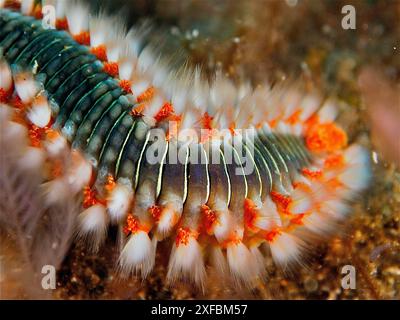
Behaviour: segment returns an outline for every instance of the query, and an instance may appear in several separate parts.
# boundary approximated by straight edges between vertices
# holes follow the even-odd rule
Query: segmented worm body
[[[247,86],[237,88],[228,80],[220,76],[210,85],[201,79],[198,71],[171,72],[163,59],[155,59],[150,47],[143,47],[142,28],[136,28],[127,33],[110,17],[89,17],[88,9],[79,3],[64,9],[61,2],[53,2],[57,10],[56,29],[43,29],[40,6],[34,6],[33,1],[22,1],[21,13],[7,9],[0,10],[0,46],[3,55],[0,86],[3,108],[12,108],[12,115],[7,121],[27,128],[29,161],[41,159],[51,167],[44,175],[48,202],[61,201],[64,196],[80,195],[83,210],[77,219],[77,236],[87,240],[91,246],[97,248],[105,238],[109,223],[118,224],[124,235],[119,265],[124,273],[138,273],[145,277],[153,269],[157,242],[172,239],[168,275],[170,281],[186,276],[202,287],[206,277],[206,265],[212,265],[223,275],[230,274],[237,282],[251,285],[265,274],[265,259],[271,258],[282,267],[300,260],[303,248],[310,243],[310,235],[324,235],[335,231],[335,222],[343,219],[349,211],[348,200],[367,184],[368,168],[366,153],[357,145],[348,146],[346,133],[334,122],[337,113],[334,100],[322,100],[317,94],[293,86],[270,89],[267,85],[254,90]],[[72,159],[69,166],[57,166],[59,158],[67,155]]]

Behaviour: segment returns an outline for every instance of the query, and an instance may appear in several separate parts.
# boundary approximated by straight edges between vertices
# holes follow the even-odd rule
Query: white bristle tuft
[[[335,224],[331,222],[335,221],[334,220],[332,216],[318,212],[312,212],[311,214],[304,217],[302,221],[305,227],[311,231],[312,232],[322,237],[325,237],[331,234],[335,229]]]
[[[33,171],[42,170],[43,166],[45,159],[45,153],[39,148],[34,147],[30,147],[28,146],[25,152],[22,157],[18,160],[18,166],[24,170]]]
[[[331,215],[332,219],[338,220],[341,220],[345,218],[348,214],[350,212],[350,208],[347,204],[342,201],[338,200],[328,200],[320,204],[320,206],[319,211],[325,214]]]
[[[338,176],[339,180],[350,189],[355,191],[359,191],[363,189],[368,185],[370,178],[370,174],[367,166],[362,165],[358,165],[356,166],[352,166],[345,170],[346,171]]]
[[[224,211],[221,210],[216,212],[217,216],[217,221],[213,229],[214,234],[218,242],[222,242],[227,239],[232,229],[232,217],[228,210],[224,210]]]
[[[55,179],[50,181],[43,184],[42,187],[44,191],[46,202],[49,206],[50,205],[56,204],[61,202],[69,195],[69,191],[68,184],[64,178],[62,177]]]
[[[203,257],[202,250],[197,240],[193,237],[189,237],[187,244],[179,244],[178,246],[174,244],[170,257],[168,269],[167,279],[169,283],[173,283],[181,278],[185,278],[189,279],[193,282],[200,288],[204,291],[204,286],[205,282],[206,274]]]
[[[321,102],[321,98],[317,95],[316,94],[312,94],[306,96],[301,103],[302,109],[302,111],[300,115],[300,119],[303,121],[307,120],[318,108],[319,107]]]
[[[84,239],[89,241],[89,246],[93,251],[97,251],[99,247],[105,239],[107,234],[108,220],[106,212],[106,208],[101,204],[95,204],[85,210],[79,214],[78,219],[78,224],[77,239]]]
[[[46,97],[42,95],[40,95],[36,97],[35,98],[30,109],[27,114],[28,119],[35,125],[38,127],[43,128],[49,124],[51,117],[51,110]]]
[[[171,231],[173,227],[176,222],[177,218],[176,219],[177,214],[173,206],[167,205],[163,208],[163,209],[160,215],[160,217],[157,224],[157,233],[159,237],[163,239],[165,237],[170,234]]]
[[[81,2],[75,1],[66,7],[66,15],[68,23],[69,30],[72,35],[77,35],[83,32],[88,31],[89,27],[89,7],[85,4]]]
[[[321,108],[318,112],[318,116],[321,123],[330,122],[334,121],[336,119],[338,112],[337,107],[334,101],[330,99],[329,99],[327,100],[326,100]]]
[[[270,230],[278,226],[278,227],[282,226],[282,222],[277,210],[276,204],[274,203],[270,197],[267,197],[262,205],[259,216],[257,216],[254,222],[254,226],[263,230]]]
[[[26,145],[27,131],[26,127],[20,124],[15,122],[11,121],[7,122],[7,130],[4,131],[4,139],[9,141],[13,141],[14,144],[18,144],[17,143],[21,144]]]
[[[227,258],[230,271],[232,276],[238,284],[243,284],[251,287],[260,275],[259,271],[250,251],[242,242],[238,243],[230,243],[227,247]]]
[[[20,7],[21,13],[23,13],[25,15],[29,15],[33,12],[34,6],[34,0],[22,0],[21,3],[21,9]]]
[[[5,104],[0,103],[0,129],[3,134],[6,125],[10,122],[12,115],[13,111],[12,108]]]
[[[227,262],[225,257],[220,246],[212,246],[210,255],[211,263],[214,267],[220,276],[225,277],[226,277],[229,271]]]
[[[106,41],[106,37],[108,30],[111,26],[110,27],[109,19],[104,14],[100,14],[99,16],[94,17],[90,17],[89,21],[90,37],[90,43],[92,47],[97,47],[101,45],[104,45]]]
[[[351,145],[345,152],[344,154],[348,167],[338,176],[339,180],[343,183],[349,188],[354,191],[359,191],[365,188],[368,184],[371,178],[371,174],[369,169],[370,165],[370,160],[368,151],[362,147],[358,145]]]
[[[131,204],[133,198],[133,194],[132,187],[128,184],[118,182],[111,192],[107,202],[107,207],[112,221],[119,222],[123,220],[126,215]]]
[[[34,79],[32,74],[27,72],[19,72],[17,71],[14,75],[14,79],[15,87],[16,91],[22,102],[26,104],[30,102],[37,95],[41,88],[40,87],[39,83],[37,83]]]
[[[153,268],[155,260],[156,242],[151,240],[146,232],[140,230],[135,233],[131,234],[120,255],[119,260],[119,266],[121,270],[123,275],[136,274],[140,274],[143,279],[146,278]]]
[[[88,161],[81,156],[79,151],[72,151],[73,163],[69,170],[67,174],[67,178],[72,192],[79,192],[89,183],[92,173],[92,167],[89,161]]]
[[[0,58],[0,88],[6,91],[10,90],[13,82],[11,70],[8,64],[4,59]]]
[[[44,142],[44,146],[50,157],[55,157],[59,156],[62,152],[66,150],[67,146],[67,142],[65,138],[61,135],[57,134],[55,137],[47,138]]]
[[[292,200],[289,206],[289,211],[294,214],[299,214],[307,212],[311,209],[313,204],[312,201],[312,194],[304,191],[300,189],[294,189],[292,193],[291,194],[291,198]]]
[[[257,270],[257,274],[260,276],[258,277],[264,278],[266,275],[266,265],[265,260],[259,248],[255,246],[251,246],[253,247],[250,247],[250,252],[256,268]]]
[[[292,263],[299,261],[301,252],[300,247],[300,240],[294,236],[288,233],[282,233],[278,235],[270,245],[271,253],[274,260],[277,264],[285,269],[287,267]]]

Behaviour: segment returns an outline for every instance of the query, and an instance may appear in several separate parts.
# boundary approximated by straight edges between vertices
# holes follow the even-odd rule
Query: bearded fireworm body
[[[298,84],[271,87],[267,85],[252,88],[248,85],[235,86],[231,81],[219,74],[212,83],[203,80],[199,69],[170,70],[167,59],[156,55],[151,44],[145,45],[146,25],[135,27],[127,32],[116,17],[90,14],[87,6],[75,2],[65,6],[66,1],[45,1],[44,5],[53,5],[56,13],[55,28],[44,28],[41,17],[41,6],[32,1],[6,1],[0,12],[0,39],[1,61],[0,69],[1,129],[2,140],[19,151],[15,169],[39,172],[42,177],[40,189],[48,206],[73,198],[80,204],[81,211],[76,217],[75,237],[84,241],[95,251],[105,240],[109,224],[117,225],[120,232],[121,251],[117,263],[122,274],[137,274],[144,278],[153,270],[158,242],[167,240],[170,244],[167,280],[189,279],[200,287],[204,287],[208,265],[237,283],[252,287],[256,281],[265,277],[266,260],[271,259],[282,268],[301,262],[303,251],[317,239],[335,233],[339,222],[346,218],[350,211],[349,202],[367,185],[369,176],[368,153],[358,145],[349,143],[345,132],[335,121],[337,110],[335,99],[322,99],[318,93]]]

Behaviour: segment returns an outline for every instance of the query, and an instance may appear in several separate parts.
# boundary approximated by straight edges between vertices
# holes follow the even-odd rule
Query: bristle
[[[55,132],[51,133],[53,134],[48,134],[44,142],[44,146],[49,156],[54,158],[55,157],[60,156],[63,151],[66,151],[67,147],[67,142],[65,138],[61,135]]]
[[[216,212],[217,216],[217,222],[216,222],[214,227],[213,228],[213,232],[216,238],[219,242],[226,240],[229,235],[231,231],[233,222],[232,219],[231,214],[227,210],[225,211],[218,211]]]
[[[283,268],[283,269],[290,268],[291,264],[295,263],[300,261],[301,255],[301,243],[299,239],[293,235],[286,233],[282,233],[276,237],[272,243],[270,243],[270,247],[272,256],[275,262]]]
[[[67,179],[72,192],[76,193],[82,191],[85,186],[88,185],[92,175],[92,166],[87,160],[83,158],[79,151],[74,150],[71,152],[72,164],[68,170],[67,175]]]
[[[68,22],[69,29],[72,35],[76,36],[84,32],[89,30],[89,7],[81,1],[72,1],[66,8],[66,15]]]
[[[20,146],[24,146],[27,145],[27,131],[26,127],[18,123],[12,122],[8,122],[7,126],[3,129],[6,129],[4,133],[3,137],[5,141],[11,141],[15,144]]]
[[[108,199],[107,205],[108,211],[111,217],[111,220],[115,222],[121,222],[126,215],[131,204],[133,197],[132,187],[130,185],[129,180],[126,184],[122,182],[117,184],[113,189]]]
[[[250,251],[252,258],[253,262],[254,260],[257,276],[257,278],[262,279],[264,279],[266,276],[266,266],[265,259],[262,254],[260,250],[257,246],[252,246],[250,247]]]
[[[161,211],[159,219],[157,223],[157,234],[160,239],[164,239],[165,237],[169,235],[178,219],[179,214],[177,208],[171,204],[166,204]]]
[[[139,230],[129,236],[128,240],[123,249],[120,255],[119,260],[119,266],[123,275],[128,275],[132,273],[140,275],[142,278],[146,278],[153,268],[155,259],[155,252],[156,242],[152,242],[147,233],[143,231]]]
[[[51,205],[59,203],[60,203],[69,195],[69,191],[68,184],[65,178],[64,177],[60,177],[60,178],[55,179],[45,183],[42,186],[43,191],[45,195],[47,205]]]
[[[214,244],[210,250],[210,258],[212,266],[213,266],[221,277],[229,278],[227,276],[229,272],[228,264],[220,246],[215,246]]]
[[[332,100],[326,100],[322,107],[321,108],[318,112],[318,114],[319,118],[322,123],[334,121],[338,113],[338,110],[336,105],[334,101]]]
[[[14,71],[14,80],[16,92],[23,103],[27,104],[32,101],[32,100],[36,95],[39,92],[40,88],[39,83],[35,81],[31,73],[27,72],[20,71],[16,71],[15,73]]]
[[[42,95],[36,97],[35,98],[32,103],[30,110],[28,112],[27,116],[30,121],[35,125],[38,127],[43,128],[47,126],[50,121],[51,117],[51,110],[46,97]]]
[[[349,188],[354,191],[359,191],[365,188],[368,184],[371,178],[369,170],[370,164],[370,160],[368,152],[360,146],[354,145],[356,146],[350,146],[345,152],[345,157],[349,163],[348,162],[348,166],[343,173],[338,176],[339,180],[345,185]]]
[[[106,208],[101,204],[96,204],[84,210],[78,217],[78,222],[77,239],[84,239],[88,242],[89,246],[93,251],[97,251],[99,247],[105,239],[107,232],[108,224],[108,220],[106,212]]]
[[[9,66],[2,57],[1,59],[0,57],[0,89],[2,89],[6,92],[7,92],[11,89],[12,81],[12,77],[11,70]]]
[[[41,171],[43,168],[44,163],[45,159],[45,153],[41,149],[34,147],[27,147],[27,148],[23,156],[18,160],[18,166],[24,170],[33,171]]]
[[[177,245],[174,244],[172,250],[170,257],[168,269],[167,279],[171,284],[180,279],[188,279],[195,283],[198,287],[204,290],[204,286],[205,282],[206,274],[203,257],[202,250],[197,240],[193,237],[189,237],[186,244],[181,243]]]
[[[20,9],[22,13],[26,15],[30,15],[33,11],[35,1],[33,0],[21,0],[21,7]]]
[[[227,247],[227,259],[229,267],[232,276],[236,281],[238,285],[243,284],[251,287],[259,276],[259,271],[256,261],[252,257],[252,255],[248,248],[241,242],[236,243],[232,241]]]

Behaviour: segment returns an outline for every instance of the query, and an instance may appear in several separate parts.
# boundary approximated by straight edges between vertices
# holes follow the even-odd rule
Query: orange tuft
[[[303,220],[302,222],[304,215],[305,214],[297,214],[295,218],[293,218],[290,220],[290,224],[301,225],[303,224]]]
[[[278,117],[274,119],[269,121],[268,123],[271,128],[275,128],[279,121],[280,121],[280,117]]]
[[[4,4],[4,8],[6,8],[16,10],[20,10],[21,8],[21,3],[19,1],[15,0],[6,0]]]
[[[113,77],[117,77],[119,73],[119,68],[117,63],[115,62],[104,62],[103,70],[111,76]]]
[[[107,204],[103,200],[98,198],[96,190],[91,188],[90,186],[86,186],[83,190],[83,207],[86,208],[87,208],[96,204],[100,203],[104,205]]]
[[[151,86],[148,88],[142,93],[137,97],[137,102],[140,103],[144,102],[149,101],[153,98],[155,91],[154,87],[152,86]]]
[[[34,7],[33,12],[33,17],[38,20],[41,20],[43,18],[42,9],[41,5],[39,4],[38,4]]]
[[[338,154],[328,157],[324,162],[324,167],[327,169],[340,168],[344,166],[344,158],[342,154]]]
[[[151,206],[148,210],[148,211],[153,217],[156,222],[159,221],[161,213],[161,207],[156,205]]]
[[[193,235],[193,233],[189,228],[185,227],[180,227],[177,232],[176,242],[176,246],[178,246],[182,244],[185,245],[187,245],[189,241],[189,237]]]
[[[67,30],[68,28],[68,22],[66,18],[65,17],[61,19],[57,19],[56,22],[56,28],[59,30]]]
[[[313,125],[307,130],[305,139],[308,149],[315,152],[332,152],[344,148],[347,144],[347,136],[345,132],[339,127],[333,123],[328,123],[324,124],[317,124]]]
[[[168,102],[166,102],[160,109],[154,117],[154,120],[155,118],[156,122],[160,122],[166,119],[171,116],[174,112],[174,109],[172,104]]]
[[[281,232],[278,228],[276,228],[270,231],[265,234],[265,239],[269,242],[273,242],[276,238],[278,236],[282,233]]]
[[[306,128],[308,129],[315,125],[319,123],[319,116],[316,114],[314,114],[306,120],[305,123],[304,122]]]
[[[123,232],[127,235],[130,233],[134,234],[135,233],[139,230],[139,223],[136,217],[131,214],[128,214],[127,217],[126,221],[126,225],[123,228]]]
[[[235,135],[235,131],[236,125],[234,122],[230,125],[229,129],[232,135]]]
[[[28,135],[28,136],[30,140],[31,146],[35,147],[39,147],[41,146],[41,142],[45,133],[48,128],[41,128],[31,124],[30,126],[29,124]]]
[[[79,44],[89,46],[90,44],[90,33],[86,31],[82,31],[82,32],[78,34],[73,36],[73,37],[77,43],[78,42]]]
[[[109,192],[113,190],[116,184],[114,177],[110,174],[107,176],[107,180],[105,185],[105,189]]]
[[[131,109],[130,114],[134,117],[139,117],[143,115],[143,111],[145,107],[145,105],[144,104],[140,104],[135,107]]]
[[[212,210],[206,205],[202,205],[201,208],[201,210],[204,216],[204,225],[207,232],[210,232],[212,229],[214,223],[217,219],[216,213]]]
[[[7,102],[11,95],[11,90],[7,91],[2,88],[0,88],[0,103],[7,103]]]
[[[92,47],[90,50],[91,53],[96,56],[99,60],[104,61],[108,60],[107,59],[106,49],[105,45],[100,45],[96,47]]]
[[[171,121],[180,122],[182,118],[182,116],[180,115],[172,114],[169,116],[169,120]]]
[[[247,198],[244,201],[244,219],[245,223],[248,228],[253,229],[255,228],[254,223],[254,222],[257,217],[257,210],[255,205],[253,201]]]
[[[319,170],[313,171],[307,168],[303,168],[301,171],[303,175],[311,179],[317,179],[321,178],[323,174],[321,170]]]
[[[272,199],[277,205],[280,210],[284,213],[288,213],[288,207],[292,200],[289,196],[286,196],[274,191],[272,191],[271,194]]]
[[[57,131],[49,128],[46,132],[46,138],[51,141],[53,141],[57,139],[60,135],[61,134]]]
[[[327,181],[327,186],[333,189],[334,189],[338,188],[343,187],[343,183],[337,178],[335,178],[337,177],[333,178]]]
[[[311,192],[312,190],[309,185],[305,184],[307,183],[300,182],[296,182],[292,184],[294,189],[298,189],[302,190],[306,192]]]
[[[52,162],[51,173],[52,178],[57,178],[63,175],[63,168],[62,161],[58,159],[56,159],[56,160]]]
[[[11,100],[10,104],[15,108],[19,110],[24,111],[26,106],[24,104],[20,98],[19,96],[15,95]]]
[[[291,116],[286,119],[286,122],[289,124],[293,125],[299,122],[300,120],[301,110],[298,110],[294,112]]]
[[[212,125],[213,117],[212,117],[207,113],[209,112],[205,112],[202,117],[201,119],[202,127],[205,129],[211,130],[212,129]]]
[[[119,83],[119,85],[126,93],[131,94],[132,94],[131,83],[129,80],[120,80]]]

